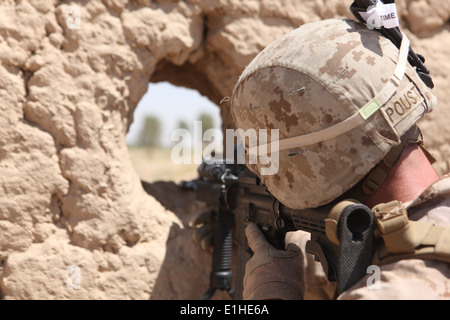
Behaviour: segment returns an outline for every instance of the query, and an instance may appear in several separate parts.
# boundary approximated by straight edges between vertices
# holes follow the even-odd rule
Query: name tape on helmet
[[[383,107],[383,109],[386,114],[388,119],[392,126],[395,126],[408,117],[411,112],[424,103],[424,99],[420,93],[415,85],[412,83],[401,92],[397,95],[396,99],[391,100],[390,102]]]

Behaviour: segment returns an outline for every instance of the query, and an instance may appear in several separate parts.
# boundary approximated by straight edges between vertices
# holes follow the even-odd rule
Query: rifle
[[[299,230],[307,231],[312,235],[306,246],[306,252],[314,255],[321,264],[329,281],[336,281],[338,294],[345,291],[367,274],[367,269],[371,263],[374,243],[374,216],[371,210],[364,205],[350,201],[330,204],[318,208],[308,209],[292,209],[284,205],[273,196],[259,178],[244,165],[222,161],[204,162],[198,167],[199,179],[181,183],[181,187],[195,190],[197,199],[210,205],[215,216],[212,270],[210,276],[210,287],[203,296],[204,301],[210,299],[216,290],[225,290],[234,299],[242,299],[244,273],[246,264],[251,255],[245,234],[245,226],[251,222],[256,223],[270,243],[277,249],[285,249],[285,236],[287,232]],[[232,258],[233,254],[233,239],[237,247],[237,267],[233,286]],[[334,216],[337,208],[339,214]]]

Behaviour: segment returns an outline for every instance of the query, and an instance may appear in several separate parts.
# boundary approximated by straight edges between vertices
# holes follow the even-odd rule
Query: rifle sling
[[[432,260],[450,263],[450,227],[440,227],[428,222],[424,222],[412,221],[408,219],[407,210],[401,202],[397,201],[393,201],[386,204],[381,204],[373,208],[377,228],[375,234],[377,237],[382,239],[376,249],[373,259],[373,264],[379,265],[383,265],[406,259],[417,259]]]

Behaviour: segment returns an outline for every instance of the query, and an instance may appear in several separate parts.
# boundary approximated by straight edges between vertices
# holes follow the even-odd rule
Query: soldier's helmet
[[[245,131],[249,129],[267,129],[269,134],[275,129],[279,129],[279,171],[275,174],[263,175],[261,171],[265,166],[261,161],[255,164],[247,162],[247,166],[260,177],[268,188],[283,204],[295,209],[312,208],[329,203],[353,187],[386,157],[391,148],[399,144],[403,135],[426,113],[431,111],[437,102],[435,97],[420,79],[415,70],[407,61],[409,41],[405,35],[400,50],[390,41],[361,23],[350,20],[331,19],[307,24],[287,34],[264,49],[247,67],[236,84],[231,100],[232,114],[236,127]],[[246,141],[247,154],[252,150]]]

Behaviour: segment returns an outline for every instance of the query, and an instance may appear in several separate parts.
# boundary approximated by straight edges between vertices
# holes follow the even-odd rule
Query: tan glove
[[[303,255],[299,247],[293,243],[289,243],[285,251],[276,249],[270,245],[257,225],[252,223],[247,226],[245,230],[249,246],[255,254],[247,261],[244,279],[244,285],[243,298],[246,300],[263,300],[276,299],[289,300],[303,300],[305,287],[304,283],[303,260]]]

